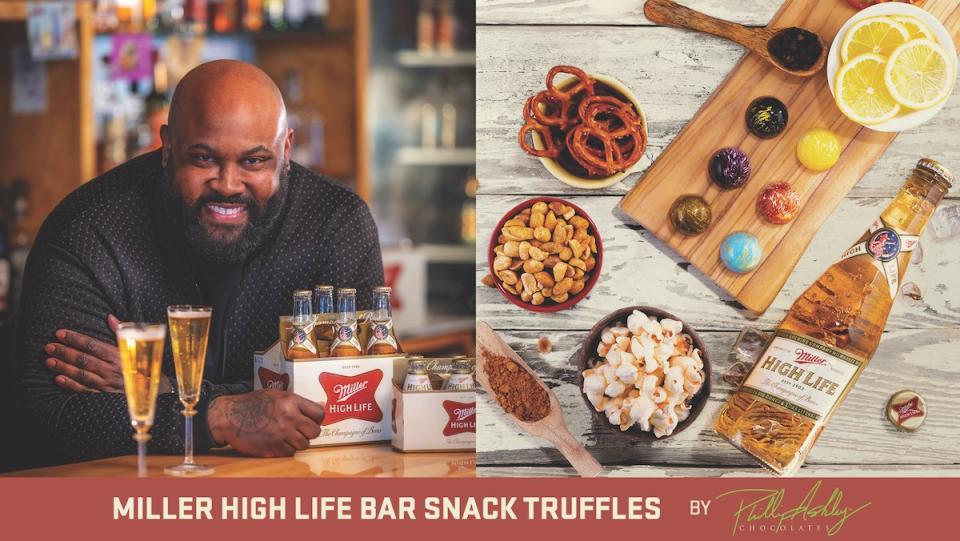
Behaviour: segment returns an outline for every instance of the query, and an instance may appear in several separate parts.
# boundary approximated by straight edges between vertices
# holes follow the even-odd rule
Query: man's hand
[[[324,411],[324,404],[311,401],[293,393],[274,389],[265,389],[242,394],[219,396],[210,403],[207,415],[209,429],[216,445],[229,444],[243,454],[262,457],[291,456],[295,451],[309,448],[309,442],[320,434]]]
[[[45,348],[46,353],[51,356],[45,362],[46,367],[58,374],[55,378],[56,383],[65,389],[76,392],[123,392],[123,382],[118,349],[115,344],[106,343],[73,331],[62,329],[54,333],[60,342],[48,344]],[[170,393],[171,385],[169,378],[161,373],[159,393]],[[115,333],[120,321],[111,314],[106,318],[110,329]]]

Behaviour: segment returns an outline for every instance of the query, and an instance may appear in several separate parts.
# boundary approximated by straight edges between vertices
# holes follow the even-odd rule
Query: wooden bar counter
[[[197,462],[215,467],[214,477],[475,477],[476,457],[473,451],[444,453],[401,453],[393,450],[389,444],[379,444],[315,448],[299,452],[292,457],[274,458],[259,458],[244,456],[231,449],[218,450],[196,457]],[[136,477],[136,455],[128,455],[59,466],[9,472],[5,476],[55,477]],[[183,456],[163,455],[147,455],[148,475],[152,477],[164,477],[163,468],[182,462]]]

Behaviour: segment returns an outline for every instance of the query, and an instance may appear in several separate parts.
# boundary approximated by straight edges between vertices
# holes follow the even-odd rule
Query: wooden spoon
[[[763,27],[753,28],[715,18],[678,4],[670,0],[647,0],[644,6],[644,12],[647,18],[654,23],[708,33],[735,42],[749,49],[784,72],[801,77],[808,77],[820,71],[825,65],[828,49],[821,36],[816,36],[821,48],[820,56],[809,69],[799,70],[786,68],[770,51],[770,42],[776,35],[796,27],[780,28]]]
[[[592,455],[570,433],[561,412],[559,403],[554,394],[543,383],[533,370],[503,341],[501,337],[484,322],[479,322],[477,326],[477,349],[480,359],[476,367],[476,380],[495,401],[496,394],[491,388],[485,369],[486,358],[496,354],[513,360],[518,366],[527,371],[546,392],[550,401],[549,413],[542,420],[531,422],[525,422],[508,413],[516,425],[527,433],[545,439],[554,445],[582,477],[595,477],[602,472],[602,467]]]

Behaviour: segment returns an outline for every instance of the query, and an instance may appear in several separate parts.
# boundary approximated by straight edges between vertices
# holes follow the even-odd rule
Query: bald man
[[[168,304],[204,304],[213,306],[211,332],[195,431],[198,451],[229,444],[242,453],[258,456],[291,455],[319,433],[324,406],[277,389],[252,392],[253,351],[267,347],[278,338],[277,316],[290,311],[291,291],[319,283],[358,288],[360,307],[368,306],[371,289],[384,281],[376,228],[366,204],[351,191],[290,161],[293,138],[280,92],[268,76],[254,66],[236,61],[217,61],[198,66],[184,77],[175,90],[168,124],[161,128],[162,149],[124,163],[71,193],[45,220],[27,263],[16,341],[19,388],[17,415],[25,429],[7,440],[7,445],[25,445],[34,465],[84,460],[135,452],[114,335],[117,321],[165,322]],[[150,452],[178,454],[183,451],[183,427],[170,348],[166,347]]]

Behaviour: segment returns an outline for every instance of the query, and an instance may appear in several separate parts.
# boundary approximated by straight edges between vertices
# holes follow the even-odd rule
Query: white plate
[[[836,98],[835,85],[836,75],[841,66],[840,53],[843,38],[850,27],[857,22],[865,18],[877,16],[902,15],[909,15],[920,19],[933,33],[937,41],[946,51],[956,53],[956,47],[950,34],[940,21],[924,10],[914,5],[898,2],[887,2],[874,5],[861,11],[847,21],[840,30],[832,43],[827,60],[827,74],[830,91]],[[947,100],[945,99],[940,104],[929,109],[914,112],[899,116],[882,123],[864,126],[873,130],[884,132],[898,132],[917,127],[934,117],[943,107]],[[957,55],[951,55],[955,74],[957,70]]]

